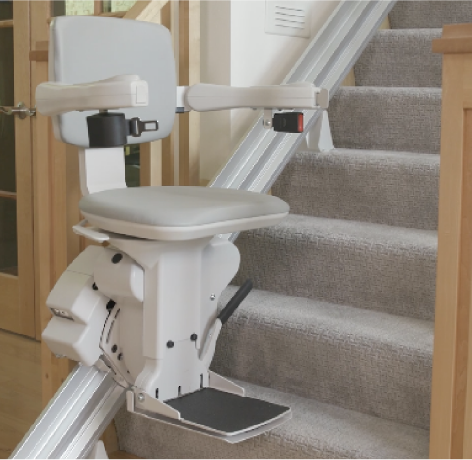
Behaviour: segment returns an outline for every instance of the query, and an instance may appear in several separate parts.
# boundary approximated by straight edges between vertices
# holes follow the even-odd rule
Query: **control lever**
[[[222,310],[216,319],[212,327],[208,333],[207,337],[201,351],[200,360],[209,366],[215,352],[216,342],[222,327],[232,315],[252,289],[253,285],[252,281],[248,279],[238,290]]]
[[[249,294],[253,287],[252,281],[249,278],[238,290],[233,296],[227,304],[222,310],[218,316],[218,318],[222,324],[225,324],[242,302],[247,296]]]

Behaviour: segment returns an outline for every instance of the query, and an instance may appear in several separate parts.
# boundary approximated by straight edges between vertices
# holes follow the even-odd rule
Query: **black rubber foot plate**
[[[207,430],[211,430],[223,435],[234,435],[255,429],[277,419],[290,412],[289,408],[254,398],[244,397],[210,388],[205,388],[199,391],[165,402],[180,413],[183,420],[187,423],[196,425]]]

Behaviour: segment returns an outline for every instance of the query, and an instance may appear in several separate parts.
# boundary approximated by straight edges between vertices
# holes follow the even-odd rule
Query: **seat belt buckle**
[[[302,133],[304,129],[304,117],[302,112],[284,112],[280,113],[275,113],[273,117],[273,121],[272,126],[275,132],[291,133]]]

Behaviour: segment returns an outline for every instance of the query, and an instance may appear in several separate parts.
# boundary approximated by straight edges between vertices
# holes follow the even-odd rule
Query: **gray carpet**
[[[339,148],[388,150],[435,154],[439,153],[440,141],[441,88],[354,87],[344,87],[339,90],[330,103],[329,113],[334,145]]]
[[[429,427],[429,409],[433,336],[433,325],[431,321],[419,320],[297,297],[291,297],[263,291],[254,291],[231,319],[223,331],[213,365],[215,371],[229,377],[347,408],[375,416],[425,428]],[[223,305],[228,301],[235,288],[230,288],[223,294]]]
[[[449,0],[443,1],[414,1],[409,0],[405,1],[398,1],[389,16],[390,24],[393,29],[426,28],[441,28],[445,24],[463,23],[472,22],[472,5],[470,0],[462,1]]]
[[[431,53],[432,40],[441,37],[442,31],[439,27],[438,29],[396,29],[379,31],[368,45],[355,66],[355,75],[356,85],[361,86],[402,87],[441,87],[442,55]]]
[[[444,23],[472,21],[472,2],[437,1],[399,2],[390,13],[392,30],[378,32],[355,65],[356,87],[341,88],[331,102],[329,114],[335,149],[329,152],[298,151],[271,191],[291,205],[291,215],[277,226],[242,233],[237,241],[242,256],[241,267],[233,282],[237,286],[249,277],[256,287],[223,329],[212,366],[215,371],[243,382],[249,394],[292,406],[294,419],[269,433],[234,446],[122,412],[116,418],[121,448],[139,456],[157,458],[427,458],[434,313],[441,95],[441,59],[430,52],[431,43]],[[224,304],[236,288],[228,287],[219,303]]]
[[[369,223],[312,217],[292,214],[277,226],[245,232],[239,237],[236,243],[241,253],[241,266],[234,283],[240,285],[248,278],[252,279],[256,288],[293,296],[304,297],[424,319],[433,319],[437,238],[435,231],[402,228]]]
[[[275,195],[282,196],[290,204],[292,213],[310,216],[363,221],[396,226],[435,230],[437,226],[439,168],[439,155],[369,150],[338,149],[328,152],[298,152],[286,168],[272,190]]]
[[[121,448],[143,458],[305,458],[427,458],[428,448],[428,432],[423,429],[396,423],[305,398],[240,382],[246,388],[248,396],[257,397],[277,403],[291,406],[293,413],[293,419],[268,433],[238,444],[230,445],[225,442],[129,414],[123,408],[115,419]]]

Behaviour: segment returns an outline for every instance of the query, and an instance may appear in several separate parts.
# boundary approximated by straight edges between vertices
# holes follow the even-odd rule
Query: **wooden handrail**
[[[433,41],[433,51],[443,53],[443,78],[441,136],[441,155],[436,293],[435,329],[432,389],[430,446],[430,458],[472,458],[472,260],[472,85],[472,23],[444,27],[442,38]]]

